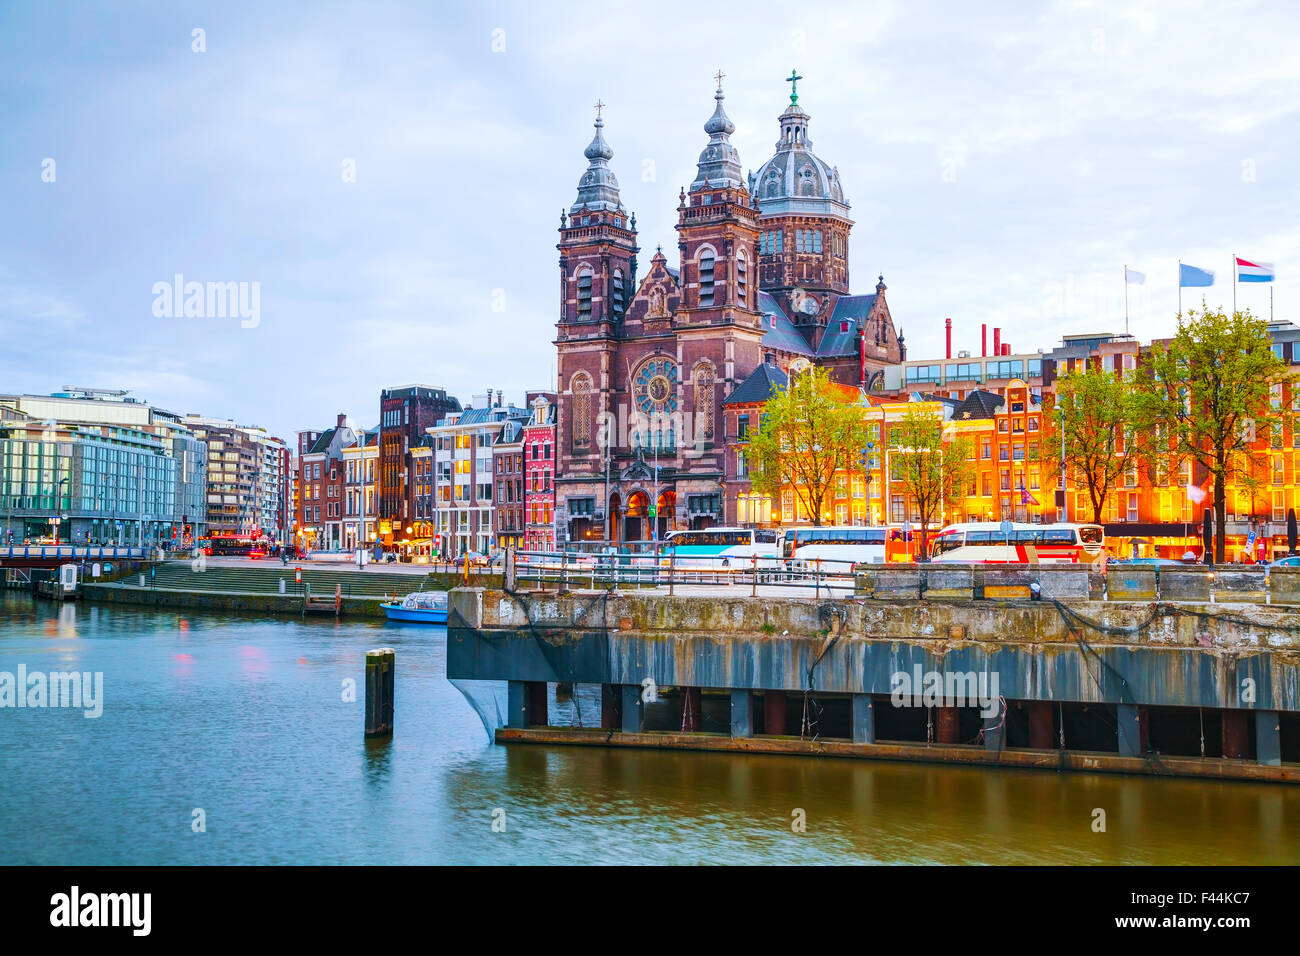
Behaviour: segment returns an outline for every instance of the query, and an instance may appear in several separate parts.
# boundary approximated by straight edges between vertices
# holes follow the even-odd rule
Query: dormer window
[[[849,331],[849,322],[846,320],[842,320],[840,324],[840,332],[845,333]]]

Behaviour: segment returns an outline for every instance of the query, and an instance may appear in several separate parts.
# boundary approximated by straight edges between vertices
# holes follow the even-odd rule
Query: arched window
[[[714,287],[715,257],[712,249],[706,249],[700,253],[699,262],[699,301],[701,306],[712,306],[714,302]]]
[[[715,378],[714,369],[710,362],[704,362],[696,366],[694,377],[694,387],[696,434],[704,440],[712,440],[714,433],[714,388]]]
[[[571,429],[572,443],[575,453],[581,450],[586,451],[590,447],[592,418],[591,411],[591,396],[592,380],[586,372],[579,372],[572,377],[570,387],[572,395],[572,422]]]
[[[577,274],[577,310],[579,319],[590,319],[592,310],[592,295],[593,273],[589,267],[583,266]]]
[[[822,233],[819,229],[813,232],[813,246],[812,251],[816,253],[820,253],[823,251],[822,242]]]

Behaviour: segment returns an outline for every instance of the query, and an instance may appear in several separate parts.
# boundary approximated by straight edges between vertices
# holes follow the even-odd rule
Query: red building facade
[[[735,512],[725,503],[736,486],[728,483],[728,435],[723,423],[723,402],[768,360],[783,369],[811,364],[828,367],[838,382],[866,385],[905,354],[885,302],[883,278],[872,296],[848,296],[847,238],[852,225],[836,171],[809,152],[808,117],[792,92],[790,108],[783,113],[776,155],[745,183],[720,85],[693,183],[680,191],[677,223],[679,269],[672,268],[660,249],[637,285],[637,226],[623,205],[599,115],[577,198],[560,225],[561,313],[557,337],[560,394],[557,398],[555,512],[557,543],[591,538],[621,541],[660,539],[675,528],[712,526]]]

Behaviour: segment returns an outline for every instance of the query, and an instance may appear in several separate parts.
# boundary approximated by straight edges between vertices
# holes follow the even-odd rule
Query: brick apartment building
[[[387,388],[381,392],[379,437],[380,449],[379,512],[379,533],[385,545],[390,546],[405,535],[405,527],[412,515],[411,477],[409,473],[411,449],[422,443],[428,430],[450,413],[460,411],[460,402],[443,389],[420,385]]]

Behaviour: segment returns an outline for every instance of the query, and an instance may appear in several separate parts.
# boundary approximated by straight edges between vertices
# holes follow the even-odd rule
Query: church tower
[[[611,366],[622,324],[635,290],[637,243],[635,214],[630,216],[622,204],[618,183],[609,163],[614,153],[603,137],[602,103],[597,102],[594,137],[584,152],[589,166],[579,181],[577,197],[568,211],[560,216],[559,264],[561,275],[561,312],[557,328],[559,411],[557,422],[560,457],[582,471],[603,468],[597,424],[601,413],[612,409],[613,378]]]
[[[737,150],[729,139],[735,128],[723,107],[722,72],[718,73],[714,112],[703,128],[710,138],[699,157],[697,177],[680,195],[678,224],[682,301],[674,325],[678,340],[679,366],[689,408],[694,409],[696,434],[706,436],[706,445],[721,439],[720,401],[761,362],[764,327],[758,304],[757,261],[758,211],[745,184]]]
[[[810,116],[798,103],[797,83],[802,77],[792,71],[790,103],[779,118],[780,134],[773,157],[748,178],[760,212],[759,269],[761,287],[775,296],[812,344],[816,347],[828,321],[835,297],[849,294],[848,243],[852,224],[837,170],[812,153],[809,132]]]

